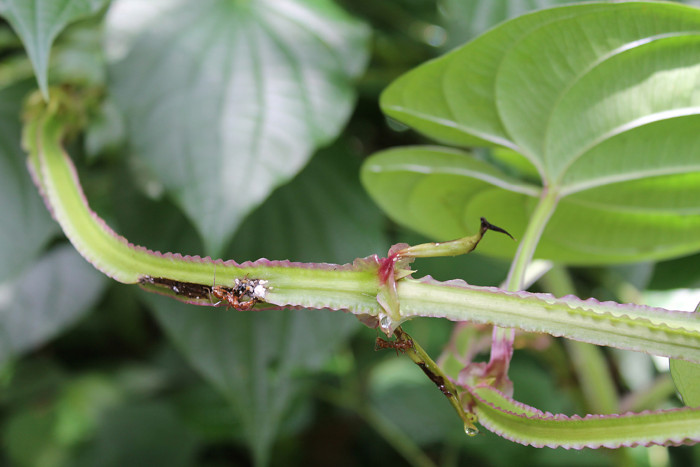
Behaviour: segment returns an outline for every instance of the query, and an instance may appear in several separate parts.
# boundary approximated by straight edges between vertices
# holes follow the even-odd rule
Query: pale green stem
[[[567,340],[565,345],[569,355],[588,409],[591,413],[604,414],[612,414],[619,411],[620,402],[614,380],[603,352],[598,346],[582,342]],[[559,297],[569,295],[576,295],[576,289],[567,268],[556,264],[541,280],[547,291]],[[614,453],[620,465],[634,465],[629,449],[620,449]]]
[[[407,278],[397,284],[403,321],[420,316],[445,318],[455,321],[467,321],[492,324],[502,327],[514,327],[530,332],[544,332],[557,336],[564,336],[580,341],[700,362],[700,316],[693,313],[670,312],[639,306],[622,305],[611,302],[584,301],[573,297],[555,298],[551,295],[520,292],[507,292],[494,288],[454,285],[424,280],[415,280]]]
[[[700,409],[685,408],[659,412],[646,412],[638,414],[602,415],[587,417],[569,417],[545,413],[524,404],[516,402],[485,384],[469,390],[476,400],[475,409],[480,424],[497,433],[501,433],[514,441],[535,446],[565,447],[579,449],[585,447],[595,448],[600,447],[643,446],[672,442],[677,444],[693,442],[700,439]]]
[[[522,290],[525,278],[526,269],[533,257],[541,236],[548,221],[555,210],[559,199],[557,192],[544,187],[542,195],[531,217],[525,232],[522,238],[511,266],[505,285],[505,289],[513,292]],[[490,364],[497,364],[495,360],[503,360],[501,364],[502,371],[507,372],[510,359],[512,355],[512,346],[514,338],[514,329],[495,327],[493,332],[491,360]]]
[[[507,277],[505,287],[509,291],[517,291],[522,290],[525,276],[525,272],[534,255],[535,251],[545,227],[555,210],[559,200],[558,194],[556,191],[544,188],[540,199],[532,215],[518,248]]]

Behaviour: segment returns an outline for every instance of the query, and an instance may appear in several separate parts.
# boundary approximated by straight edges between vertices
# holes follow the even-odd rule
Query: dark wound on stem
[[[425,362],[416,362],[417,364],[428,377],[441,391],[445,396],[449,398],[453,397],[453,395],[446,386],[444,378],[441,376],[437,375],[429,369]]]
[[[156,277],[146,275],[139,278],[139,284],[160,287],[168,289],[177,296],[184,297],[188,299],[198,300],[215,298],[220,301],[214,304],[215,307],[222,303],[239,311],[246,311],[251,309],[260,299],[256,292],[256,287],[264,285],[265,281],[250,279],[236,279],[236,283],[233,287],[217,286],[210,286],[194,283],[178,281],[166,278]]]
[[[444,378],[432,371],[423,359],[422,360],[415,348],[415,344],[408,334],[404,332],[400,327],[395,331],[396,341],[388,341],[378,337],[375,344],[375,350],[378,348],[394,348],[397,352],[401,351],[403,354],[407,351],[412,351],[410,355],[412,359],[428,377],[440,390],[447,398],[453,398],[454,394],[449,390]]]
[[[139,278],[139,283],[143,285],[153,285],[167,288],[177,295],[191,299],[203,299],[211,297],[211,287],[205,285],[187,282],[176,281],[171,279],[147,276],[147,275]]]

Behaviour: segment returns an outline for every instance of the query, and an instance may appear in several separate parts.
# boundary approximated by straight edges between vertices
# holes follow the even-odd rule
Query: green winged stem
[[[261,260],[254,262],[239,263],[169,253],[163,254],[133,245],[110,229],[89,207],[83,193],[72,162],[62,147],[62,138],[67,130],[68,108],[63,102],[72,102],[72,97],[55,89],[55,96],[43,112],[31,109],[24,130],[24,144],[29,153],[29,166],[52,214],[76,249],[99,270],[118,281],[125,283],[141,283],[145,288],[162,292],[187,302],[203,305],[213,305],[213,299],[205,293],[198,297],[193,294],[181,295],[170,288],[159,287],[143,280],[147,278],[165,279],[174,284],[200,284],[202,292],[216,283],[230,285],[237,279],[250,278],[265,280],[272,285],[266,290],[265,301],[273,305],[318,308],[347,309],[357,314],[377,315],[380,310],[376,300],[378,285],[376,273],[378,265],[376,257],[361,259],[349,265],[307,264]]]
[[[51,103],[43,114],[31,118],[25,126],[25,145],[30,152],[30,166],[54,216],[78,251],[97,268],[114,279],[126,283],[143,283],[143,277],[165,278],[172,281],[210,286],[215,282],[226,285],[234,284],[235,279],[250,278],[268,280],[269,285],[264,302],[274,306],[341,309],[360,315],[378,316],[384,311],[376,300],[381,287],[378,274],[383,259],[373,255],[345,265],[260,260],[253,262],[239,263],[167,253],[163,254],[133,245],[113,232],[88,206],[71,160],[61,146],[65,117],[60,106]],[[421,316],[445,318],[456,321],[471,321],[552,334],[588,342],[700,362],[700,318],[697,314],[647,307],[566,297],[558,299],[550,295],[521,292],[507,292],[500,289],[471,286],[462,281],[439,282],[428,278],[415,280],[399,269],[395,273],[400,310],[391,326],[391,332],[404,321]],[[211,297],[178,296],[182,300],[202,305],[212,305]]]
[[[211,295],[215,282],[230,288],[237,280],[254,279],[266,284],[258,298],[267,306],[275,308],[295,307],[322,308],[351,312],[371,327],[381,324],[385,333],[393,332],[404,321],[421,316],[492,324],[506,328],[516,328],[696,362],[700,362],[700,320],[698,314],[568,297],[558,298],[548,295],[472,286],[462,281],[439,282],[430,278],[414,279],[407,267],[413,253],[434,255],[439,245],[431,244],[414,248],[399,246],[386,259],[374,255],[343,265],[262,260],[240,263],[167,253],[163,254],[133,245],[110,229],[88,206],[72,163],[62,146],[62,140],[75,121],[64,102],[72,102],[72,95],[52,91],[52,101],[46,106],[30,106],[25,125],[24,144],[29,153],[29,166],[51,212],[77,250],[98,269],[120,282],[141,284],[145,288],[197,305],[217,305]],[[526,444],[555,446],[614,446],[670,442],[675,443],[700,438],[698,409],[612,417],[566,418],[531,412],[494,390],[478,387],[470,390],[473,400],[471,407],[489,429]],[[387,281],[381,274],[389,271],[396,308],[388,310],[379,303]],[[473,239],[465,242],[446,244],[452,253],[471,250]]]
[[[495,389],[485,386],[469,388],[472,399],[471,405],[481,424],[490,430],[506,438],[519,443],[539,447],[561,447],[573,449],[608,447],[615,448],[624,446],[675,445],[697,442],[700,437],[700,409],[686,408],[615,415],[590,415],[583,417],[547,413],[513,400]]]
[[[583,300],[573,296],[557,298],[551,295],[523,292],[508,292],[498,288],[473,286],[461,281],[438,282],[429,278],[417,279],[407,278],[399,282],[397,289],[401,304],[401,315],[404,320],[419,316],[425,316],[445,318],[455,321],[469,321],[494,324],[503,327],[513,327],[532,332],[542,332],[586,342],[645,352],[693,361],[700,361],[700,320],[696,314],[635,305],[623,305],[613,302],[599,302],[593,299]]]

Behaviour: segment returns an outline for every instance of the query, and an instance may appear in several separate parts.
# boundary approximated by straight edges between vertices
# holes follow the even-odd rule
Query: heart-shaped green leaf
[[[74,323],[87,312],[99,296],[105,285],[104,277],[97,272],[78,255],[72,247],[64,246],[44,256],[27,270],[13,279],[0,283],[0,292],[2,299],[0,306],[0,364],[46,342]],[[70,294],[61,294],[56,291],[71,290]]]
[[[48,66],[51,47],[57,35],[70,23],[82,17],[95,13],[104,6],[107,0],[0,0],[0,14],[10,23],[21,39],[32,63],[38,84],[44,98],[48,100]]]
[[[144,3],[116,2],[108,20],[108,37],[126,56],[112,67],[112,87],[126,115],[129,137],[135,152],[163,184],[198,229],[210,254],[218,256],[243,218],[267,197],[274,188],[286,182],[302,168],[316,148],[336,137],[352,110],[355,96],[352,81],[363,69],[367,56],[367,28],[343,12],[331,0],[263,0],[240,2],[216,0],[173,2],[158,14],[145,17],[134,26],[133,17],[145,12]],[[123,28],[129,28],[130,41],[125,39]]]
[[[521,238],[539,200],[554,196],[559,202],[542,236],[535,256],[579,265],[663,258],[685,254],[700,249],[700,147],[697,129],[700,122],[700,10],[667,3],[631,2],[616,4],[584,4],[536,12],[505,23],[456,50],[399,78],[382,95],[382,108],[389,115],[440,141],[459,146],[504,146],[511,150],[508,157],[477,158],[467,153],[435,148],[405,148],[379,154],[369,160],[363,170],[363,180],[372,197],[398,221],[437,238],[444,239],[473,234],[482,215]],[[492,236],[480,246],[480,251],[511,258],[516,245]],[[532,180],[531,167],[540,180]]]

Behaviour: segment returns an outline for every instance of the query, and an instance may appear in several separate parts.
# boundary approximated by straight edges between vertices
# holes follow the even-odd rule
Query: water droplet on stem
[[[476,428],[473,424],[469,423],[465,423],[464,428],[465,433],[469,436],[474,436],[478,434],[479,432],[478,428]]]
[[[387,334],[390,334],[392,330],[391,328],[393,324],[393,322],[389,316],[387,315],[381,315],[380,318],[380,326],[383,331]]]

